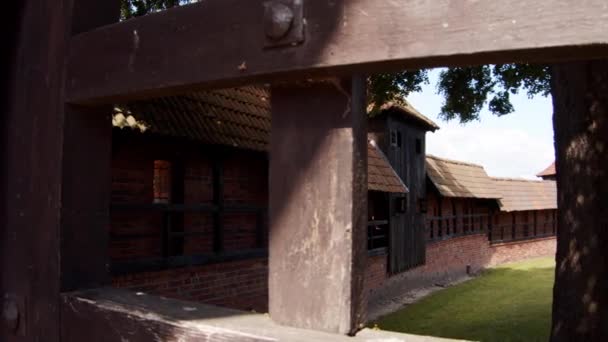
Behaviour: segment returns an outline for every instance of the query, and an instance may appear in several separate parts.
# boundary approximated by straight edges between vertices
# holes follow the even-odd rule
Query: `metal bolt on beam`
[[[290,30],[293,22],[294,16],[293,12],[287,5],[274,1],[267,4],[264,15],[264,28],[266,36],[271,39],[277,40],[283,38]]]
[[[4,298],[2,314],[5,326],[9,332],[16,332],[19,326],[19,311],[18,306],[15,300],[8,296]]]
[[[305,22],[303,16],[303,0],[271,0],[264,3],[263,26],[265,38],[264,48],[271,48],[298,45],[304,41],[304,30]]]

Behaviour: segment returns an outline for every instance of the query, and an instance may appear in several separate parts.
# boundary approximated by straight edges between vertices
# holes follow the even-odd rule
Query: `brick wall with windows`
[[[466,275],[468,265],[471,272],[475,273],[485,268],[508,262],[518,261],[541,256],[554,256],[556,249],[556,240],[554,236],[509,242],[491,244],[486,233],[480,233],[455,237],[426,244],[426,264],[393,276],[381,271],[386,270],[387,255],[368,256],[365,284],[370,302],[381,302],[400,296],[405,292],[416,288],[445,283]]]
[[[259,225],[267,226],[266,215],[259,215],[260,211],[242,212],[227,210],[221,214],[221,251],[217,252],[214,243],[214,212],[174,211],[168,217],[158,206],[177,204],[185,206],[214,205],[214,197],[218,194],[214,189],[214,158],[221,158],[220,169],[216,173],[222,173],[222,207],[239,206],[266,208],[268,199],[267,158],[265,154],[241,150],[204,146],[182,141],[167,140],[145,135],[133,135],[118,131],[113,152],[112,169],[110,240],[109,252],[114,274],[112,281],[113,286],[241,309],[263,312],[267,310],[267,280],[268,270],[266,257],[254,257],[218,263],[205,263],[195,266],[163,267],[153,270],[144,270],[115,272],[114,266],[126,261],[130,262],[163,257],[163,238],[165,220],[169,219],[173,225],[179,225],[178,233],[184,233],[171,240],[172,250],[169,256],[213,255],[219,253],[229,253],[266,248],[266,232],[258,232]],[[173,183],[176,179],[168,179],[164,170],[176,167],[175,160],[183,165],[183,203],[174,203],[174,194],[167,190],[167,182]],[[159,172],[164,175],[159,183]]]

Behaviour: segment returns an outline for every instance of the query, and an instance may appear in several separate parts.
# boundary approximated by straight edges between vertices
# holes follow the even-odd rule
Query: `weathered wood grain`
[[[3,112],[1,129],[2,141],[2,161],[0,187],[2,220],[0,224],[0,302],[8,298],[13,300],[18,311],[15,326],[8,328],[3,323],[0,329],[0,341],[60,341],[60,322],[59,307],[61,284],[60,233],[62,198],[64,170],[63,165],[64,157],[72,158],[71,150],[64,156],[64,143],[70,142],[68,131],[81,128],[75,120],[67,122],[64,103],[64,76],[65,56],[72,26],[72,0],[42,0],[20,2],[18,11],[12,12],[10,8],[6,10],[16,16],[17,25],[10,35],[14,35],[14,46],[8,49],[15,54],[11,57],[10,76],[6,78],[8,99],[7,110]],[[86,1],[88,5],[87,10],[94,11],[96,1]],[[82,246],[82,256],[91,251]],[[81,229],[87,229],[86,225],[80,225]],[[81,30],[92,27],[80,26]],[[107,16],[103,24],[109,23]],[[83,150],[89,147],[81,144]]]
[[[550,61],[608,56],[608,3],[604,0],[590,0],[574,3],[561,0],[472,1],[468,0],[413,0],[401,1],[369,0],[305,1],[306,41],[300,46],[272,49],[264,49],[263,0],[209,0],[169,10],[83,33],[71,41],[68,62],[67,99],[76,103],[105,102],[174,93],[193,87],[214,87],[297,78],[424,67],[479,64],[515,61]]]
[[[363,283],[366,256],[367,202],[367,151],[364,79],[357,77],[344,82],[316,82],[272,87],[273,117],[271,134],[270,165],[269,310],[272,319],[284,325],[346,334],[353,333],[364,320]]]
[[[85,108],[74,106],[66,106],[63,122],[63,151],[60,159],[62,168],[61,197],[61,236],[60,240],[61,290],[66,291],[103,286],[109,284],[108,234],[110,201],[111,175],[110,165],[111,159],[111,109],[106,106],[99,108]]]
[[[62,117],[62,152],[57,162],[62,168],[61,191],[61,226],[59,231],[60,249],[60,291],[66,291],[104,286],[109,283],[108,235],[111,175],[111,152],[112,142],[111,119],[111,106],[86,107],[61,104]],[[77,33],[119,21],[120,1],[73,0],[71,9],[65,23],[67,39]],[[61,73],[64,69],[64,65],[59,63]]]

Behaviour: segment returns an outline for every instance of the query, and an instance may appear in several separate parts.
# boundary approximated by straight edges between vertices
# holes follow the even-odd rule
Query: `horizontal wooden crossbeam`
[[[163,95],[195,88],[215,87],[352,73],[388,71],[396,69],[525,61],[534,62],[608,57],[608,5],[605,0],[590,0],[574,3],[561,0],[521,0],[499,1],[443,0],[390,1],[382,0],[304,1],[305,41],[300,45],[275,48],[267,48],[263,17],[265,0],[209,0],[100,28],[74,36],[70,43],[66,99],[73,103],[101,103]]]

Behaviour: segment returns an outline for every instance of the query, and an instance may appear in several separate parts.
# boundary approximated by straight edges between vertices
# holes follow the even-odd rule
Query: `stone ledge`
[[[211,342],[242,341],[257,342],[292,341],[296,342],[315,341],[344,342],[348,341],[387,342],[415,342],[450,341],[440,338],[403,334],[368,329],[364,329],[353,337],[316,331],[281,326],[273,322],[268,315],[252,313],[154,296],[112,288],[104,288],[63,294],[61,306],[62,322],[62,340],[95,342],[108,341],[128,341],[132,342],[145,341],[198,341],[202,340]]]

